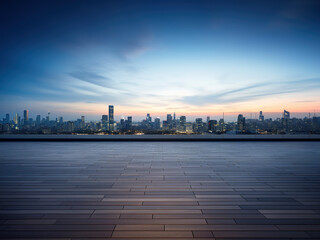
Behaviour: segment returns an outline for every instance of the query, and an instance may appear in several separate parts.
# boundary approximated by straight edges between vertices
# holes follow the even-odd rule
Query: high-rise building
[[[186,116],[180,116],[179,127],[177,128],[181,131],[186,131]]]
[[[83,128],[85,127],[85,116],[81,116],[81,118],[80,127]]]
[[[197,133],[199,133],[203,132],[203,125],[202,118],[196,118],[193,128],[193,131]]]
[[[108,115],[102,115],[102,123],[107,123],[108,121]]]
[[[152,118],[150,114],[151,113],[147,113],[147,115],[146,119],[147,123],[151,123],[152,122]]]
[[[164,131],[168,131],[169,130],[169,126],[168,121],[166,121],[164,120],[162,124],[162,130]]]
[[[74,132],[74,122],[72,121],[68,121],[67,126],[67,131],[70,132]]]
[[[287,131],[289,130],[290,112],[285,110],[284,109],[283,118],[283,122],[284,130]]]
[[[114,107],[113,105],[109,105],[109,131],[114,131]]]
[[[207,116],[207,122],[208,124],[210,120],[210,116]]]
[[[239,132],[240,131],[244,131],[245,129],[245,116],[244,118],[242,114],[240,114],[239,113],[237,123]]]
[[[259,121],[262,122],[264,121],[264,117],[262,111],[260,111],[259,117]]]
[[[23,121],[24,125],[28,124],[29,120],[29,110],[24,110],[24,117]]]
[[[63,122],[63,117],[61,115],[58,120],[59,124],[62,124]]]
[[[128,130],[132,130],[132,116],[128,116],[127,121],[127,126]]]
[[[125,131],[126,130],[126,126],[124,118],[121,118],[120,121],[119,127],[120,131]]]
[[[108,115],[102,115],[102,128],[104,131],[108,130]]]
[[[8,112],[6,115],[5,122],[8,123],[10,122],[10,116]]]
[[[209,120],[208,123],[208,131],[214,132],[215,131],[215,127],[217,124],[217,120]]]
[[[46,123],[48,124],[50,121],[50,113],[49,111],[46,117]]]
[[[20,118],[18,113],[16,113],[14,118],[14,122],[16,125],[20,125]]]
[[[155,128],[156,130],[160,130],[161,128],[160,119],[158,116],[155,120]]]
[[[186,123],[186,116],[180,116],[180,123],[181,125],[185,125]]]
[[[37,115],[36,120],[36,124],[39,125],[40,125],[41,121],[41,116],[39,115]]]
[[[173,119],[171,114],[167,114],[166,128],[169,128],[166,130],[172,130],[173,126]]]
[[[224,132],[225,129],[224,124],[225,126],[224,122],[224,118],[221,118],[219,121],[219,128],[220,132]]]
[[[284,109],[283,118],[286,119],[290,119],[290,112],[285,110]]]

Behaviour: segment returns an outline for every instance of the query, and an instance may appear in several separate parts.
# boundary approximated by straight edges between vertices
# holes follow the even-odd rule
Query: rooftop
[[[222,142],[48,142],[29,142],[2,142],[0,146],[0,232],[1,237],[9,238],[104,239],[155,239],[313,239],[320,239],[320,142],[295,141],[259,142],[246,141]]]

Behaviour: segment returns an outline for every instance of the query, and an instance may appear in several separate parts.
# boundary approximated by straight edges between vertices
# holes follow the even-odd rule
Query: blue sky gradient
[[[134,115],[141,116],[148,112],[158,116],[175,111],[179,114],[196,116],[213,115],[223,112],[256,112],[260,110],[272,112],[281,111],[285,108],[293,112],[319,111],[320,93],[320,2],[311,0],[299,1],[165,1],[2,1],[0,11],[0,79],[1,83],[0,96],[1,103],[0,110],[1,114],[19,112],[27,108],[31,112],[44,114],[48,111],[71,118],[84,114],[94,119],[106,112],[106,105],[111,104],[116,105],[116,115]]]

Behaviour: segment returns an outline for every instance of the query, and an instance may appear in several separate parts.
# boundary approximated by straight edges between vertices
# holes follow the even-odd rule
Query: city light
[[[37,115],[35,120],[29,116],[29,110],[24,110],[22,119],[17,112],[11,121],[9,113],[0,123],[0,133],[5,134],[101,134],[153,134],[157,135],[174,134],[265,134],[320,134],[320,117],[312,116],[302,118],[290,117],[290,112],[285,110],[283,112],[282,117],[274,118],[266,118],[261,110],[255,117],[246,118],[243,114],[239,114],[236,121],[225,121],[223,112],[222,118],[216,119],[212,119],[209,115],[205,119],[198,117],[193,121],[187,121],[187,116],[177,116],[176,113],[166,115],[166,118],[162,119],[158,117],[154,118],[148,112],[145,118],[138,121],[133,121],[131,116],[121,118],[120,121],[116,121],[114,116],[115,110],[114,105],[109,105],[108,110],[105,115],[102,115],[100,121],[87,121],[85,116],[73,121],[64,121],[62,115],[54,119],[50,119],[50,111],[46,116],[41,119],[41,115]]]

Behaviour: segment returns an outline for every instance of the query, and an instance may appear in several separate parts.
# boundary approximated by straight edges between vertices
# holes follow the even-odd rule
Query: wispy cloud
[[[192,105],[204,105],[216,103],[220,104],[229,103],[243,102],[251,100],[258,99],[269,96],[276,95],[299,92],[303,92],[320,88],[320,78],[316,78],[312,79],[307,79],[291,81],[267,82],[256,84],[234,89],[229,91],[225,91],[212,94],[203,95],[199,95],[187,96],[177,100]]]
[[[100,75],[96,73],[82,70],[77,70],[79,71],[74,71],[67,74],[70,75],[70,76],[79,80],[94,84],[99,86],[104,87],[116,89],[114,86],[115,85],[111,79],[107,77]]]

